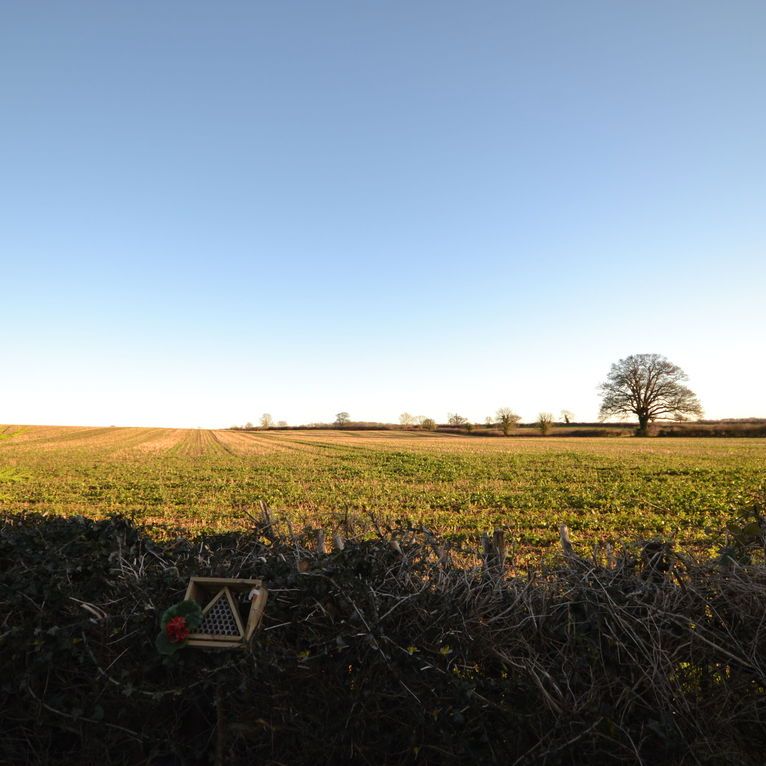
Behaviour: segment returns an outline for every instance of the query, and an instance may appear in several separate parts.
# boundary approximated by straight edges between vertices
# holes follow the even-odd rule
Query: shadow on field
[[[19,764],[451,764],[693,764],[762,764],[766,745],[766,568],[762,562],[763,528],[755,511],[730,533],[730,545],[719,560],[699,563],[658,542],[632,546],[601,563],[581,559],[569,550],[557,566],[511,577],[495,562],[478,562],[421,530],[391,529],[373,541],[350,542],[325,555],[308,539],[279,533],[279,525],[255,522],[251,533],[158,543],[121,517],[99,522],[28,515],[4,517],[0,531],[0,727],[0,762]],[[163,659],[153,647],[161,612],[182,597],[190,574],[263,578],[271,590],[262,627],[247,651],[203,651],[187,648]]]

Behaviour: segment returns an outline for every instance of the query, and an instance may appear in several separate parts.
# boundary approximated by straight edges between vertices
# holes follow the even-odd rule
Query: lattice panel
[[[228,600],[223,594],[207,612],[204,617],[199,632],[203,634],[212,635],[241,636],[233,613]]]
[[[221,578],[192,576],[187,587],[185,600],[194,601],[203,608],[202,623],[197,630],[190,634],[188,641],[190,647],[205,649],[243,649],[248,646],[263,614],[268,592],[262,581],[255,579]]]

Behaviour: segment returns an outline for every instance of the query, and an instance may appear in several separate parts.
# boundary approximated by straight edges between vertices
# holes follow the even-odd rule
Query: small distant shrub
[[[517,426],[521,419],[520,416],[507,407],[503,407],[498,409],[496,416],[501,426],[504,436],[508,436],[513,428]]]
[[[547,412],[541,412],[538,417],[536,424],[542,435],[548,435],[552,429],[554,421],[552,414]]]

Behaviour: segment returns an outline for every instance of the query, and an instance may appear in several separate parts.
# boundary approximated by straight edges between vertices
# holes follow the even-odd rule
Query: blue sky
[[[362,420],[396,420],[403,410],[443,420],[450,411],[478,420],[507,404],[529,420],[542,410],[572,409],[580,420],[596,419],[598,385],[614,361],[631,353],[661,352],[685,369],[709,417],[764,416],[766,300],[766,4],[759,2],[412,2],[13,2],[0,5],[0,422],[228,427],[266,413],[294,424],[331,419],[341,409]]]

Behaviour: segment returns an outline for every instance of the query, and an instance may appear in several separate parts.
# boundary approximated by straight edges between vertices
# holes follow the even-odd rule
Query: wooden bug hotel
[[[268,593],[261,580],[251,579],[232,579],[192,576],[186,591],[185,599],[195,601],[202,609],[202,622],[198,631],[189,635],[187,645],[191,647],[220,649],[227,648],[245,648],[252,637],[261,620],[267,599]]]

